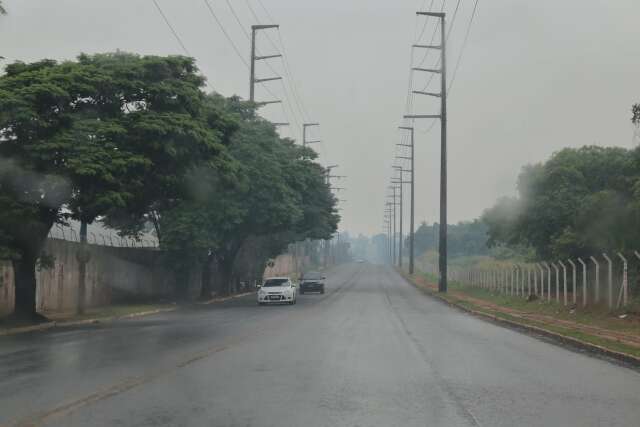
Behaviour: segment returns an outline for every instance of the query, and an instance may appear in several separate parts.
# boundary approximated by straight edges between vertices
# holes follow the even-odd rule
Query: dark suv
[[[303,274],[300,280],[299,291],[301,295],[307,292],[318,292],[323,295],[325,290],[325,285],[324,281],[327,278],[318,272],[309,272]]]

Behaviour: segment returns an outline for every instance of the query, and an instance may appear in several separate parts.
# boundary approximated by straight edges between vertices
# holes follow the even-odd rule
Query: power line
[[[229,0],[225,0],[238,25],[249,42],[252,39],[242,22],[233,6]],[[293,121],[296,126],[299,127],[299,122],[295,116],[295,112],[291,106],[288,93],[287,92],[286,87],[283,82],[284,103],[289,110]],[[279,73],[275,70],[271,64],[267,61],[265,63],[274,75],[276,77],[280,77]],[[265,83],[260,82],[260,84],[272,97],[276,98],[276,96],[268,87]],[[286,121],[289,121],[289,114],[287,113],[284,105],[282,105],[282,110]],[[258,48],[256,48],[256,52],[261,56],[262,54]],[[269,38],[266,33],[267,38]]]
[[[456,63],[453,74],[448,86],[447,94],[447,98],[450,96],[451,90],[455,81],[461,62],[462,57],[468,43],[469,38],[472,25],[475,18],[477,14],[477,9],[479,0],[475,0],[474,6],[469,22],[468,22],[463,43],[459,54]],[[437,121],[432,121],[431,125],[426,131],[420,133],[426,134],[430,132],[433,128],[436,122]]]
[[[159,12],[164,20],[164,21],[183,50],[188,56],[192,56],[180,37],[170,22],[160,6],[157,1],[158,0],[153,0],[153,2]]]
[[[282,55],[282,63],[288,86],[288,91],[293,99],[293,104],[297,107],[297,112],[301,118],[303,123],[310,121],[310,118],[292,71],[292,68],[288,59],[289,56],[286,47],[282,34],[281,28],[277,28],[277,35],[280,48],[267,33],[265,36],[275,50],[281,51]],[[269,22],[275,22],[274,18],[269,12],[261,0],[257,0],[260,7],[266,16]],[[260,18],[251,4],[250,0],[246,0],[247,6],[256,21],[260,23]],[[327,150],[323,138],[321,138],[320,146],[325,156]],[[286,93],[287,87],[283,79],[282,84]],[[293,113],[293,110],[289,102],[289,106]]]
[[[216,22],[223,33],[233,48],[235,52],[247,69],[251,68],[248,63],[226,30],[217,16],[211,5],[209,4],[208,0],[203,0],[209,11],[211,15]]]
[[[421,32],[419,36],[415,38],[416,42],[416,43],[420,40],[421,40],[426,30],[427,26],[428,20],[425,19]],[[431,0],[431,3],[428,9],[428,10],[432,10],[435,0]],[[427,0],[424,0],[422,6],[420,10],[424,10],[424,6],[425,6]]]
[[[470,19],[467,28],[464,40],[454,70],[449,86],[448,93],[447,97],[450,95],[451,87],[452,87],[456,77],[461,61],[464,52],[468,41],[472,24],[476,15],[479,0],[475,0],[474,8]]]
[[[157,0],[152,0],[155,6],[173,35],[187,56],[193,57],[177,32],[170,22],[168,18],[160,6]],[[205,83],[212,92],[216,91],[214,87],[210,83],[207,79]]]
[[[285,44],[281,34],[280,28],[278,28],[277,33],[283,55],[282,58],[284,69],[286,75],[290,86],[290,90],[293,96],[295,102],[303,121],[308,121],[309,117],[299,94],[299,92],[291,71],[291,67],[288,61],[288,56]],[[261,0],[257,0],[257,1],[269,20],[273,23],[274,19],[273,17],[266,8]],[[259,21],[259,17],[252,6],[250,0],[246,0],[247,6],[256,20]],[[280,50],[274,41],[266,34],[267,39],[275,50]]]

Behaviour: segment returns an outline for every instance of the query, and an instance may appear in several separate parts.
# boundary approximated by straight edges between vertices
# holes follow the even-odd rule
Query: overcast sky
[[[543,160],[562,147],[589,144],[632,146],[634,130],[629,120],[631,103],[640,101],[640,25],[640,0],[480,0],[468,43],[449,100],[449,222],[476,218],[500,196],[514,194],[517,174],[524,164]],[[345,187],[341,229],[354,233],[379,233],[396,144],[402,140],[399,131],[409,83],[410,46],[422,32],[424,21],[414,16],[417,9],[430,6],[432,0],[261,0],[280,27],[288,60],[307,119],[322,123],[310,136],[324,140],[317,146],[322,164],[340,164],[335,173],[349,177],[336,185]],[[184,53],[151,0],[4,0],[9,16],[0,17],[0,54],[9,60],[70,59],[82,52],[93,53],[119,49],[144,54],[180,54]],[[210,84],[222,94],[248,96],[248,70],[214,21],[203,0],[157,0]],[[439,126],[425,134],[429,121],[416,122],[416,220],[435,221],[438,214]],[[246,2],[252,5],[262,24],[271,22],[257,0],[210,0],[211,6],[246,60],[250,45],[228,6],[230,2],[245,28],[256,22]],[[263,115],[276,122],[289,121],[293,124],[281,134],[301,140],[300,114],[290,80],[285,83],[288,102],[263,108]],[[461,0],[449,41],[449,71],[453,72],[475,0]],[[438,114],[438,105],[416,98],[414,113]],[[257,43],[261,54],[275,53],[264,32]],[[450,25],[458,0],[448,0],[444,2]],[[283,84],[278,82],[267,85],[276,96],[283,97]],[[421,41],[430,41],[435,22],[429,21]],[[262,64],[258,69],[258,77],[270,77],[274,72]],[[280,60],[271,60],[275,72],[287,77]],[[258,87],[257,100],[272,100],[272,95]],[[425,76],[414,75],[414,88],[423,89]],[[277,32],[268,31],[272,40],[279,46]],[[433,9],[440,9],[443,0],[433,0]],[[422,63],[422,55],[415,54],[413,65]],[[425,65],[433,65],[434,56],[426,59]]]

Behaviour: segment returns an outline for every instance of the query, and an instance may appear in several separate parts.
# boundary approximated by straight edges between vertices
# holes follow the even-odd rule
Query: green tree
[[[134,217],[174,197],[186,172],[204,161],[215,167],[230,124],[204,108],[203,79],[198,74],[192,59],[181,57],[158,57],[117,53],[79,57],[77,62],[58,63],[47,60],[31,64],[14,63],[8,66],[0,82],[0,156],[11,163],[14,173],[3,175],[4,203],[13,207],[14,214],[1,224],[5,241],[12,252],[16,274],[16,314],[35,316],[35,264],[51,226],[70,217],[82,222],[81,235],[86,239],[86,226],[103,215],[118,217]],[[14,223],[20,217],[25,220]]]
[[[524,167],[518,179],[518,199],[502,199],[497,205],[485,212],[483,219],[489,228],[490,243],[512,246],[531,246],[539,259],[547,259],[586,256],[605,250],[623,250],[632,247],[640,238],[637,215],[638,195],[637,190],[640,186],[640,154],[638,149],[632,150],[621,148],[588,146],[577,149],[565,149],[555,154],[546,163]]]
[[[267,259],[280,253],[289,243],[306,239],[328,238],[336,229],[338,218],[334,209],[335,201],[324,179],[324,170],[313,161],[315,153],[278,136],[273,125],[257,116],[253,105],[234,98],[226,99],[215,95],[210,101],[230,112],[239,124],[239,130],[232,136],[228,151],[236,166],[232,183],[212,170],[199,171],[191,182],[192,196],[160,216],[165,248],[177,255],[177,260],[189,254],[187,261],[202,265],[206,273],[215,262],[223,287],[222,292],[228,292],[240,250],[252,251],[258,259],[255,271],[262,269]],[[210,293],[210,281],[204,279],[203,296]]]
[[[487,241],[488,239],[486,225],[478,220],[466,222],[460,222],[456,224],[450,224],[448,227],[448,252],[451,257],[456,257],[476,255],[483,255],[488,253]],[[439,224],[437,223],[430,225],[423,221],[416,231],[414,237],[414,245],[416,257],[428,251],[437,251],[439,242]],[[404,240],[404,245],[408,248],[409,242],[408,238]]]

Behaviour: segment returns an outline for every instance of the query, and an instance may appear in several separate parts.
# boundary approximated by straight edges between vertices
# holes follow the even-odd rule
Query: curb
[[[55,328],[79,326],[107,322],[124,319],[129,319],[167,312],[171,312],[177,310],[178,307],[173,307],[171,308],[166,308],[139,312],[118,316],[104,317],[100,317],[75,321],[54,321],[36,325],[12,328],[4,330],[0,330],[0,337],[13,335],[30,332],[43,331]]]
[[[14,335],[22,333],[42,331],[60,327],[70,327],[110,322],[117,320],[129,319],[167,312],[176,311],[179,307],[175,307],[158,309],[126,314],[127,315],[104,317],[100,317],[75,321],[53,321],[36,325],[33,325],[0,330],[0,337]],[[245,292],[247,293],[238,294],[226,297],[212,299],[208,301],[196,303],[200,305],[208,305],[250,295],[256,292]]]
[[[209,305],[215,303],[227,301],[233,299],[242,297],[254,294],[256,292],[254,291],[250,291],[252,292],[247,292],[239,294],[228,296],[226,297],[214,298],[210,300],[201,302],[198,302],[199,305]]]
[[[525,333],[541,335],[550,339],[554,342],[576,349],[586,351],[603,357],[610,358],[634,368],[640,368],[640,358],[633,355],[612,350],[602,346],[584,341],[539,327],[526,324],[499,317],[499,316],[468,308],[462,305],[452,302],[441,296],[417,285],[413,281],[401,274],[400,274],[407,282],[429,296],[452,307],[475,316],[509,328],[524,331]]]

